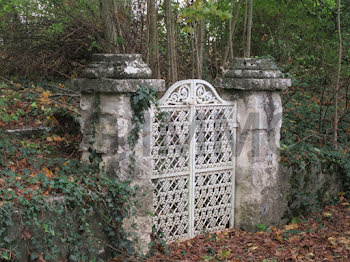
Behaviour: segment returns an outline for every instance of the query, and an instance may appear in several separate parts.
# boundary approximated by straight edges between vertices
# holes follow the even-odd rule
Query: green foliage
[[[341,190],[344,190],[348,198],[350,195],[350,155],[346,148],[349,143],[349,138],[346,127],[346,122],[342,122],[340,126],[339,139],[339,148],[335,149],[333,145],[327,137],[332,135],[331,120],[324,119],[324,127],[322,133],[318,131],[323,128],[319,120],[321,108],[319,101],[312,96],[309,92],[297,91],[292,97],[288,97],[285,106],[281,145],[282,160],[288,167],[292,169],[292,175],[290,179],[291,186],[288,197],[290,211],[289,209],[288,217],[296,217],[311,211],[318,211],[326,203],[333,200],[328,194],[333,181],[340,181],[342,186]],[[325,178],[321,178],[320,173],[323,173]],[[328,110],[334,110],[331,105]]]
[[[268,228],[265,224],[260,224],[256,225],[258,231],[261,232],[265,232],[269,229]]]
[[[190,34],[194,33],[196,23],[203,19],[207,19],[212,16],[217,17],[222,20],[226,20],[232,17],[232,16],[228,8],[227,10],[228,5],[226,5],[226,9],[221,9],[219,3],[212,1],[208,1],[204,2],[200,0],[196,0],[193,4],[188,7],[182,9],[178,22],[182,22],[186,25],[183,27],[183,31]]]
[[[10,91],[6,89],[7,85],[3,83],[0,86],[0,92],[3,96],[0,96],[0,121],[7,123],[11,121],[16,121],[20,117],[24,115],[24,112],[19,108],[14,112],[8,112],[9,107],[14,105],[14,99],[18,99],[19,97],[19,93],[15,91],[14,92],[10,92]]]
[[[101,247],[105,248],[106,256],[111,257],[118,256],[122,258],[137,256],[137,252],[134,248],[136,244],[131,242],[121,226],[123,219],[135,214],[136,189],[130,186],[130,181],[120,181],[115,174],[111,175],[105,172],[101,162],[101,155],[91,149],[89,158],[90,162],[82,164],[78,160],[55,157],[57,148],[43,144],[38,141],[1,133],[0,139],[0,255],[2,260],[24,260],[19,255],[25,253],[23,247],[27,250],[30,262],[42,259],[46,261],[57,261],[63,248],[68,255],[70,261],[97,261]],[[25,111],[25,118],[33,114],[37,117],[51,117],[54,112],[56,117],[70,118],[74,110],[68,111],[63,108],[57,108],[50,102],[49,97],[55,94],[53,89],[33,86],[34,92],[28,92],[26,85],[18,85],[19,90],[10,84],[2,84],[1,96],[2,108],[0,116],[11,112],[13,104],[24,103],[31,108],[29,113]],[[134,117],[132,121],[133,126],[129,142],[130,147],[134,148],[139,138],[139,133],[145,120],[144,113],[153,104],[158,108],[156,92],[153,88],[143,86],[130,97]],[[95,95],[94,110],[92,117],[94,129],[99,125],[100,109],[100,97]],[[134,152],[131,156],[130,174],[134,174],[135,162]],[[30,167],[22,169],[17,167],[19,161],[30,162]],[[49,114],[42,110],[43,107],[50,110]],[[19,232],[13,230],[15,223]],[[59,91],[63,92],[66,88],[61,87]],[[69,102],[67,97],[63,102]],[[13,125],[19,121],[12,121]]]
[[[111,176],[106,174],[101,166],[101,156],[94,151],[90,150],[90,165],[82,164],[77,160],[61,158],[42,158],[37,155],[50,154],[50,149],[34,143],[1,133],[0,146],[0,255],[2,260],[22,260],[23,246],[27,247],[31,262],[40,259],[47,261],[57,261],[64,245],[70,261],[96,261],[99,250],[102,246],[106,248],[106,255],[110,257],[120,256],[124,258],[136,255],[134,248],[135,243],[131,243],[121,226],[123,219],[134,214],[135,188],[130,187],[130,181],[120,181],[115,175]],[[139,132],[144,122],[144,112],[154,103],[158,106],[156,100],[156,91],[152,88],[142,87],[136,93],[131,96],[132,109],[134,113],[132,135],[129,141],[131,149],[135,146],[138,140]],[[33,168],[21,170],[12,170],[13,161],[16,157],[17,161],[26,160],[31,162]],[[93,116],[94,130],[99,122],[100,110],[99,106],[100,102],[99,96],[95,94],[95,99]],[[33,110],[40,110],[39,100],[47,97],[40,96],[27,102]],[[134,173],[135,158],[133,153],[132,158],[134,164],[130,166],[130,173]],[[14,223],[18,224],[18,232],[13,233],[11,229]],[[101,237],[101,229],[109,238]],[[11,97],[6,97],[6,103],[11,103]],[[63,246],[56,246],[59,241]],[[15,91],[12,96],[17,97]]]
[[[140,130],[141,130],[142,126],[145,122],[145,113],[149,108],[150,110],[152,103],[159,112],[157,116],[159,118],[163,117],[164,113],[159,111],[159,105],[157,95],[157,90],[152,87],[141,86],[136,92],[132,94],[130,98],[131,102],[131,106],[133,113],[132,121],[133,125],[133,128],[130,133],[128,140],[130,147],[134,148],[138,140]]]
[[[29,249],[30,261],[36,261],[40,256],[47,261],[56,261],[60,251],[60,247],[53,244],[60,242],[68,247],[67,253],[71,261],[96,261],[98,252],[99,242],[103,245],[108,245],[110,255],[118,255],[125,257],[133,253],[133,249],[121,227],[121,220],[130,213],[130,209],[133,205],[130,199],[134,193],[127,182],[122,182],[115,178],[111,178],[99,170],[99,161],[94,161],[87,165],[83,165],[78,160],[55,159],[37,159],[35,166],[45,166],[47,170],[52,170],[54,176],[50,177],[49,172],[42,172],[38,174],[32,174],[30,170],[23,170],[23,174],[17,174],[8,167],[8,159],[22,151],[21,158],[29,158],[35,162],[34,158],[38,153],[35,147],[27,147],[28,152],[24,152],[19,146],[14,145],[11,137],[2,134],[0,142],[0,156],[1,162],[0,175],[1,179],[0,200],[0,244],[1,258],[5,260],[26,259],[18,257],[22,247],[28,245]],[[101,239],[99,234],[96,230],[96,223],[107,233],[108,239]],[[15,236],[7,230],[15,224],[19,231]],[[20,182],[25,179],[25,183]]]

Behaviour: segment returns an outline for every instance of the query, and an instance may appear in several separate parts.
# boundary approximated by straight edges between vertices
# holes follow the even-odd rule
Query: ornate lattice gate
[[[165,113],[161,119],[154,108],[152,115],[152,143],[151,147],[153,171],[152,179],[153,183],[153,201],[154,213],[153,224],[158,231],[164,233],[165,240],[170,241],[182,238],[188,238],[205,231],[216,231],[233,225],[234,215],[234,187],[236,120],[236,104],[222,100],[210,83],[200,80],[186,80],[175,83],[166,93],[160,101],[160,110]]]

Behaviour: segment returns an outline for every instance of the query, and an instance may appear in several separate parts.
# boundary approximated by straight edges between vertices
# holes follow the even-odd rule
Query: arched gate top
[[[203,80],[197,79],[191,79],[189,80],[184,80],[177,82],[170,87],[166,92],[160,101],[159,101],[161,105],[197,105],[218,104],[229,105],[233,103],[226,101],[222,99],[216,91],[214,87],[208,82]]]

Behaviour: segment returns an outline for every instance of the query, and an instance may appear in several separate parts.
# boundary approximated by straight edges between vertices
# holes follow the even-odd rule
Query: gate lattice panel
[[[192,237],[205,231],[216,231],[233,225],[234,213],[234,182],[236,121],[236,104],[222,100],[213,87],[207,82],[200,80],[185,80],[176,83],[169,89],[160,101],[160,110],[165,113],[160,120],[157,116],[156,108],[153,111],[152,120],[152,160],[153,172],[152,176],[153,186],[153,223],[158,232],[163,232],[166,241],[172,241],[176,239]]]

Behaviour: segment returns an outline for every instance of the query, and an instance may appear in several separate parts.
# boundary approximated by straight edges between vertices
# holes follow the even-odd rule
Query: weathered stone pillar
[[[227,100],[237,100],[237,120],[239,127],[237,134],[236,155],[236,184],[235,207],[235,226],[248,230],[255,230],[257,224],[274,225],[280,224],[285,204],[282,194],[282,178],[279,171],[280,151],[280,132],[282,121],[282,106],[280,92],[291,85],[291,79],[283,79],[281,73],[271,60],[263,59],[253,59],[235,58],[224,74],[224,78],[216,79],[215,85]]]
[[[142,86],[152,87],[161,92],[165,89],[165,80],[151,79],[151,70],[141,59],[141,55],[135,54],[95,54],[92,58],[92,62],[87,68],[83,70],[81,78],[73,79],[73,87],[81,91],[81,130],[83,137],[81,148],[83,154],[82,161],[88,161],[91,149],[101,156],[103,167],[111,176],[115,176],[122,180],[131,179],[131,186],[138,185],[137,217],[124,222],[124,228],[128,229],[134,222],[137,227],[137,233],[143,251],[147,250],[147,246],[150,241],[150,237],[152,230],[152,218],[149,214],[152,210],[153,202],[151,176],[151,160],[150,143],[146,142],[150,139],[150,126],[147,122],[141,131],[138,143],[135,148],[129,148],[128,139],[132,126],[132,110],[130,100],[130,94],[137,91]],[[136,154],[136,163],[134,175],[130,175],[130,156],[134,149]]]

